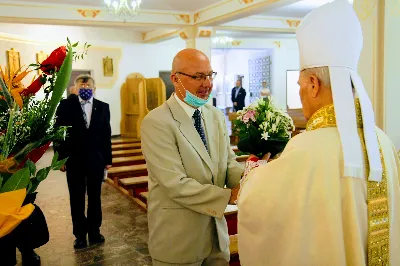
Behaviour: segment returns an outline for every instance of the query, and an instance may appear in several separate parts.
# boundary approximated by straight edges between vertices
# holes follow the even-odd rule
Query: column
[[[398,65],[400,61],[400,53],[398,50],[400,46],[400,1],[396,0],[354,0],[353,4],[362,26],[364,39],[364,47],[360,59],[358,70],[367,91],[373,104],[377,126],[386,132],[394,143],[397,149],[400,149],[400,91],[398,78],[400,75]]]
[[[187,28],[180,32],[180,37],[184,40],[186,41],[186,48],[193,48],[201,51],[206,54],[209,58],[211,61],[211,48],[212,46],[211,37],[214,36],[215,31],[211,28],[205,27],[199,27],[201,28],[195,26]]]

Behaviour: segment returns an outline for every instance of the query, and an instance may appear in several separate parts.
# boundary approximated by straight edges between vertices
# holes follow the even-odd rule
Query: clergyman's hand
[[[105,168],[107,170],[108,170],[113,166],[111,165],[106,165]]]
[[[231,190],[231,196],[228,204],[233,205],[237,204],[236,203],[237,198],[240,188],[240,184],[238,185],[232,189]]]
[[[234,102],[233,105],[236,106],[237,106],[237,102]]]

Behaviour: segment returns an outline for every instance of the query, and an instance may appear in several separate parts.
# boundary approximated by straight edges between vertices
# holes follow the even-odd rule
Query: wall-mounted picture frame
[[[20,58],[20,53],[14,50],[14,48],[9,49],[11,50],[7,50],[7,58],[9,70],[11,74],[15,74],[20,68],[21,67]]]
[[[105,77],[110,77],[114,75],[113,60],[112,58],[106,57],[107,58],[103,58],[103,72]]]
[[[42,62],[48,58],[48,54],[44,53],[46,52],[41,51],[40,52],[36,54],[37,64],[41,64]],[[42,73],[42,72],[39,68],[38,73],[40,76]]]

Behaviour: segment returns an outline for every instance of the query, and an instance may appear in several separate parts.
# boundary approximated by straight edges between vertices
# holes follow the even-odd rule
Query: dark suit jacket
[[[231,98],[232,102],[237,102],[237,106],[235,108],[235,106],[233,107],[237,110],[241,110],[245,107],[245,103],[246,91],[241,87],[239,90],[237,97],[235,97],[236,86],[232,90]]]
[[[61,101],[56,113],[56,125],[64,126],[68,126],[66,141],[55,143],[54,148],[59,154],[60,159],[68,157],[67,168],[82,168],[95,167],[95,169],[104,169],[105,165],[112,165],[111,137],[110,114],[109,105],[93,98],[92,113],[90,125],[88,129],[86,128],[82,109],[77,95],[70,95],[68,98]]]

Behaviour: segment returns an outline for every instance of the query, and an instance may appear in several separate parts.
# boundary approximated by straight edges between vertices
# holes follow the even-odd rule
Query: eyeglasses
[[[207,79],[211,81],[216,77],[217,73],[218,72],[211,72],[210,74],[206,75],[207,74],[202,74],[192,75],[181,72],[176,72],[176,74],[179,74],[187,76],[193,79],[194,80],[199,81],[203,81],[207,80]]]

